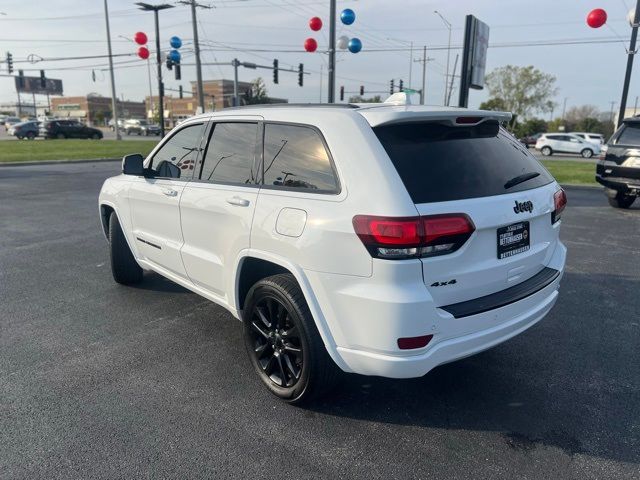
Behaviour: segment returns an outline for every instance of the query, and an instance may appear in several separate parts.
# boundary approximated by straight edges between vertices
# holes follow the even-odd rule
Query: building
[[[173,95],[164,95],[164,112],[166,127],[171,128],[184,119],[196,114],[199,104],[197,94],[197,82],[191,82],[191,96],[183,98],[177,98]],[[234,88],[234,83],[232,80],[221,79],[217,80],[209,80],[203,81],[203,91],[205,99],[205,111],[216,111],[224,108],[233,106]],[[154,118],[157,114],[158,96],[148,97],[144,98],[147,111],[147,118]],[[238,82],[238,91],[242,104],[242,98],[245,92],[251,89],[253,84],[249,82]],[[268,103],[288,103],[287,99],[274,98],[270,97]]]
[[[51,99],[51,115],[62,118],[67,117],[77,119],[89,125],[104,126],[112,117],[112,101],[110,97],[105,97],[95,94],[91,94],[86,96],[62,97],[55,97]],[[116,105],[119,117],[126,119],[129,118],[145,118],[146,111],[144,102],[125,101],[117,100]]]

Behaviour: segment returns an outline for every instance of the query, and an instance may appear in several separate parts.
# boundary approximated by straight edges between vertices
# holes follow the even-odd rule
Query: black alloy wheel
[[[303,346],[300,335],[299,329],[291,315],[281,301],[273,296],[264,296],[253,307],[249,320],[251,322],[249,335],[251,342],[250,354],[265,376],[279,388],[293,388],[300,379],[303,370],[304,360]]]

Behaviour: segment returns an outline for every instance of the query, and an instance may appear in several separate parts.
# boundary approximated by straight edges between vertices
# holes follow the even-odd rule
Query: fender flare
[[[286,269],[294,276],[300,287],[307,303],[319,333],[326,349],[329,355],[339,368],[346,372],[352,371],[342,359],[332,335],[325,317],[308,280],[302,268],[283,257],[266,252],[249,248],[241,251],[236,260],[234,270],[232,275],[233,283],[233,295],[232,304],[238,313],[239,318],[242,320],[241,310],[239,303],[239,297],[240,275],[241,267],[245,258],[252,257],[271,262]]]

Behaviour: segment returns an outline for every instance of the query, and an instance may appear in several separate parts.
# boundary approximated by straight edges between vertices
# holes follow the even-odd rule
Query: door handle
[[[245,207],[249,206],[250,202],[250,201],[237,196],[236,196],[231,197],[226,199],[227,203],[231,204],[232,205]]]
[[[176,190],[170,189],[163,189],[162,192],[167,196],[173,197],[177,196],[178,192]]]

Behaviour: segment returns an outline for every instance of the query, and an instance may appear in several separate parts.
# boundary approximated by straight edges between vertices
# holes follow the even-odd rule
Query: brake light
[[[353,225],[356,233],[372,256],[376,258],[393,259],[418,258],[452,253],[461,247],[476,229],[467,214],[456,213],[440,215],[409,217],[385,217],[358,215],[353,218]]]
[[[484,117],[464,116],[462,117],[457,117],[456,120],[456,124],[476,124],[480,122],[483,118]]]
[[[561,214],[565,208],[567,203],[567,199],[565,191],[561,189],[554,194],[554,210],[552,213],[552,224],[554,224],[561,219]]]

